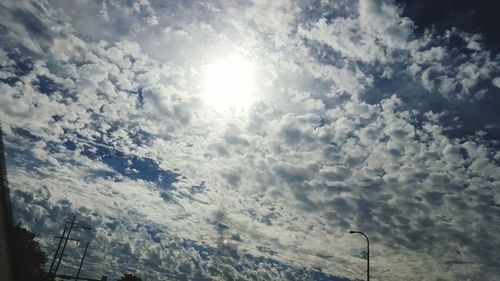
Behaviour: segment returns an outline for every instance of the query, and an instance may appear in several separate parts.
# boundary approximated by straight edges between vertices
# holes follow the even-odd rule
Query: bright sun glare
[[[208,104],[219,110],[234,109],[242,109],[250,105],[255,89],[255,71],[254,66],[251,62],[239,57],[233,56],[228,57],[207,65],[205,69],[204,94],[204,101]]]

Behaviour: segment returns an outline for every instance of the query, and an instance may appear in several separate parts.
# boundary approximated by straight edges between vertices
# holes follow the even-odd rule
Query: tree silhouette
[[[133,274],[123,274],[123,276],[119,279],[116,281],[142,281],[142,279],[138,277]]]
[[[47,261],[47,256],[41,249],[38,241],[34,240],[36,235],[24,228],[20,222],[12,228],[12,244],[13,254],[12,258],[14,275],[17,281],[45,281],[49,280],[47,274],[44,270],[44,266]]]

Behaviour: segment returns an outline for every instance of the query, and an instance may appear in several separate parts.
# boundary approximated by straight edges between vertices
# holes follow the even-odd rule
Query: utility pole
[[[84,252],[83,256],[80,263],[76,276],[75,281],[76,281],[80,278],[79,277],[83,263],[89,246],[89,242],[87,242]]]
[[[68,229],[68,232],[66,237],[62,236],[64,237],[60,238],[64,240],[64,243],[60,253],[59,258],[53,273],[54,273],[54,277],[56,275],[60,265],[61,261],[63,257],[64,253],[68,240],[74,240],[70,238],[70,236],[72,231],[75,227],[76,226],[75,222],[76,218],[76,215],[74,215],[72,220]],[[78,241],[77,239],[76,241]]]
[[[66,233],[67,229],[67,227],[65,226],[61,236],[57,237],[54,237],[54,239],[59,238],[59,242],[55,253],[50,266],[49,270],[49,274],[51,273],[54,267],[55,262],[60,249],[61,245]]]
[[[70,237],[72,230],[77,228],[90,229],[89,227],[79,226],[76,222],[76,216],[75,214],[70,222],[66,222],[64,228],[63,232],[61,236],[56,236],[59,240],[58,246],[54,255],[49,271],[49,276],[54,277],[56,276],[63,257],[64,257],[64,252],[66,248],[68,241],[74,241],[79,242],[79,239],[74,239]],[[62,244],[62,249],[61,247]],[[59,252],[60,249],[60,254]],[[57,258],[57,263],[56,261]]]

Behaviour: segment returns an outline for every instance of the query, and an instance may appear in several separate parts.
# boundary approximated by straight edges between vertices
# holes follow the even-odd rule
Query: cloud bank
[[[500,69],[498,55],[484,46],[481,36],[454,28],[416,33],[413,20],[402,16],[402,8],[391,1],[271,1],[234,2],[92,1],[7,1],[1,4],[0,117],[5,135],[9,179],[16,216],[38,234],[49,254],[56,248],[51,239],[75,211],[79,221],[92,226],[91,232],[77,234],[82,240],[92,239],[86,271],[115,277],[130,270],[148,280],[359,280],[365,276],[364,237],[348,234],[350,229],[365,231],[371,239],[372,278],[378,280],[495,280],[500,276],[498,248],[500,167],[498,110]],[[256,63],[258,98],[243,111],[221,112],[205,104],[202,97],[203,66],[228,54],[238,54]],[[61,270],[74,271],[70,257]],[[81,249],[72,248],[69,256],[76,260]]]

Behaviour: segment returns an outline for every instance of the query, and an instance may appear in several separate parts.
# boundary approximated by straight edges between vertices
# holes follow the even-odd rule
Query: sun
[[[203,97],[205,103],[219,110],[234,109],[239,110],[248,107],[252,102],[255,89],[255,67],[252,62],[241,57],[235,56],[228,56],[207,65],[204,70],[204,93]]]

